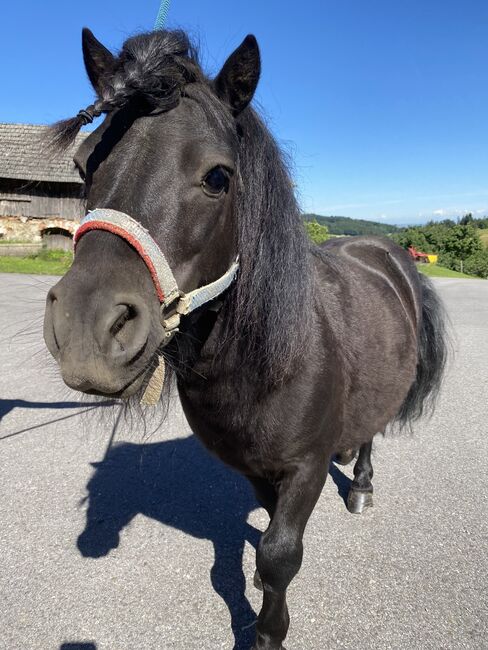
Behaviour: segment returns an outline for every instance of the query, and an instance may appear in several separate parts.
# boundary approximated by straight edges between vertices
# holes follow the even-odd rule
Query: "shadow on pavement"
[[[13,437],[18,435],[47,425],[74,417],[83,413],[101,407],[112,406],[117,403],[112,400],[107,401],[87,402],[80,402],[76,401],[70,402],[33,402],[20,399],[0,399],[0,423],[4,416],[11,412],[15,408],[44,409],[80,409],[78,412],[58,418],[36,424],[8,434],[0,437],[1,440]]]
[[[69,643],[64,643],[61,645],[59,650],[97,650],[96,644],[92,642],[71,642]]]
[[[352,482],[350,478],[343,473],[332,461],[329,467],[329,474],[337,487],[337,491],[339,495],[347,506],[347,499],[350,488]]]
[[[142,514],[197,538],[210,540],[214,547],[214,564],[211,570],[211,581],[214,589],[225,602],[230,612],[235,642],[234,650],[247,650],[253,641],[256,616],[245,595],[245,577],[241,568],[245,540],[256,548],[261,533],[246,522],[248,514],[258,507],[251,488],[246,480],[211,457],[195,437],[191,437],[146,444],[121,443],[109,448],[103,462],[93,463],[95,472],[88,484],[88,504],[86,527],[77,540],[78,549],[84,557],[98,558],[107,554],[119,545],[120,533],[137,514]],[[179,558],[182,566],[195,562],[196,558]]]
[[[79,402],[33,402],[21,399],[0,399],[0,420],[15,408],[51,409],[75,408],[79,408],[83,406],[83,404]]]

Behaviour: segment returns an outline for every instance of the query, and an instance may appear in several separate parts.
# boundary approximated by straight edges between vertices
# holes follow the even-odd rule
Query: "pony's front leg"
[[[255,644],[253,650],[283,650],[282,643],[287,633],[289,625],[289,618],[286,600],[286,590],[301,566],[303,551],[302,539],[306,524],[323,487],[327,474],[328,463],[318,463],[314,461],[304,461],[292,472],[285,475],[279,484],[276,507],[268,529],[262,534],[257,553],[257,567],[263,586],[263,605],[258,618]]]

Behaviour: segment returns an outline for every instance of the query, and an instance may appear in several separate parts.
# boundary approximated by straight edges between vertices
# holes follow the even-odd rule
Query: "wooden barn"
[[[73,148],[64,153],[53,156],[48,154],[43,140],[46,130],[44,126],[21,124],[4,124],[0,125],[0,238],[5,240],[44,241],[49,247],[70,248],[72,235],[83,212],[82,183],[72,159],[74,151],[88,134],[80,132]]]

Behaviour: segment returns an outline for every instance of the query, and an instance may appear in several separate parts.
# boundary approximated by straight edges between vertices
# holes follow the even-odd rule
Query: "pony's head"
[[[62,147],[70,144],[81,127],[103,113],[105,121],[85,139],[73,158],[86,186],[87,209],[112,209],[130,216],[146,229],[164,254],[179,289],[188,293],[221,277],[239,254],[240,262],[239,279],[233,288],[232,331],[226,338],[245,342],[249,353],[243,357],[261,366],[262,378],[283,375],[297,347],[293,332],[298,328],[300,305],[309,298],[302,281],[307,275],[303,251],[305,243],[290,179],[274,140],[250,106],[260,76],[260,58],[256,39],[249,35],[227,60],[218,75],[212,81],[205,76],[187,36],[183,32],[157,31],[129,38],[115,57],[86,28],[83,32],[83,52],[86,69],[97,96],[96,101],[73,118],[53,126],[53,143]],[[166,333],[161,323],[161,301],[151,273],[137,247],[114,231],[92,229],[78,239],[73,266],[48,294],[45,322],[45,340],[68,386],[85,392],[127,397],[140,389],[156,360]]]
[[[206,80],[186,36],[179,32],[154,32],[129,39],[116,58],[86,28],[83,32],[83,51],[87,74],[99,98],[78,116],[55,125],[55,138],[61,145],[69,143],[80,127],[95,116],[105,113],[104,123],[85,140],[74,158],[86,186],[87,208],[110,208],[129,214],[147,229],[164,253],[180,289],[187,292],[215,280],[225,272],[237,254],[237,237],[233,206],[238,181],[237,166],[240,115],[252,99],[259,78],[260,66],[258,45],[250,35],[229,58],[214,81]],[[49,349],[59,363],[64,380],[70,387],[88,392],[129,395],[138,388],[163,338],[159,300],[149,271],[134,247],[122,238],[108,231],[92,230],[79,239],[72,268],[49,293],[44,334]]]

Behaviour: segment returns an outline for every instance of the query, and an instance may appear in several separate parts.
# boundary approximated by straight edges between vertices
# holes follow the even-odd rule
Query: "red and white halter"
[[[167,344],[178,330],[181,317],[190,313],[221,295],[234,282],[239,266],[238,260],[234,261],[226,273],[213,282],[187,293],[180,291],[171,269],[158,244],[140,223],[125,213],[111,209],[95,209],[87,214],[82,220],[74,236],[75,252],[77,244],[83,235],[92,230],[103,230],[113,233],[127,241],[138,253],[145,263],[152,277],[161,306],[162,325],[164,330],[163,346]],[[164,379],[164,359],[160,356],[159,365],[149,382],[142,401],[147,404],[155,404],[159,399]],[[171,306],[171,316],[165,317],[164,313]],[[152,394],[148,398],[148,392],[151,388]]]

